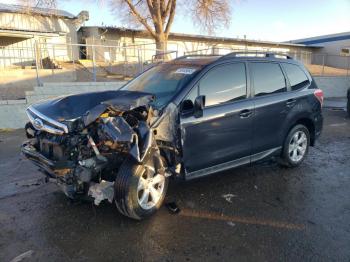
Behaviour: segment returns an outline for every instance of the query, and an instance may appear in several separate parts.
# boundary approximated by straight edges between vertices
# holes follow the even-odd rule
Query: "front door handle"
[[[286,103],[287,107],[291,107],[295,105],[296,101],[296,99],[288,99]]]
[[[247,118],[251,116],[252,115],[252,111],[248,109],[245,109],[241,111],[239,115],[240,115],[240,118]]]

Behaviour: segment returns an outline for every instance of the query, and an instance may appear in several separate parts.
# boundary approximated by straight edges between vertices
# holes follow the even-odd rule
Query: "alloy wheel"
[[[139,204],[142,208],[147,210],[155,207],[162,197],[164,189],[165,183],[165,176],[156,173],[154,168],[150,166],[145,166],[145,170],[139,180],[137,189],[138,201]]]
[[[304,156],[306,152],[307,148],[308,141],[307,140],[307,136],[303,131],[299,130],[293,135],[290,141],[288,151],[290,159],[294,162],[299,162]]]

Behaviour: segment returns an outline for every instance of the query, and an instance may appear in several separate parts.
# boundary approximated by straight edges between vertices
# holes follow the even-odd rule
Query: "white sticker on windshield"
[[[182,74],[186,74],[190,75],[188,74],[193,74],[196,70],[197,69],[189,68],[180,68],[176,70],[175,73]]]

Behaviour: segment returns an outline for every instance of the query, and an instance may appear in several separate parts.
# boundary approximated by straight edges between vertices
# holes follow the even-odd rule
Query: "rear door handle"
[[[294,106],[296,102],[296,99],[288,99],[286,103],[287,106],[290,107]]]
[[[240,118],[247,118],[251,116],[252,115],[252,111],[248,109],[245,109],[241,111],[240,114]]]

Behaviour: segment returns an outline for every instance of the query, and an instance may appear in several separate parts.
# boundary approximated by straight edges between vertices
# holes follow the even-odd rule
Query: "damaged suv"
[[[290,167],[299,165],[304,159],[310,146],[314,144],[322,129],[322,116],[321,111],[323,95],[308,72],[303,66],[289,57],[267,53],[254,56],[232,53],[224,56],[186,56],[152,67],[125,85],[119,90],[86,93],[61,97],[32,105],[26,111],[30,121],[24,126],[28,140],[22,146],[22,153],[37,165],[49,180],[55,181],[69,198],[84,196],[91,197],[97,205],[104,200],[114,202],[121,213],[135,219],[142,219],[151,215],[159,208],[165,197],[170,176],[192,179],[273,156],[279,157],[281,163]]]

